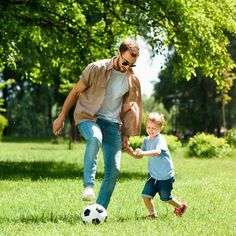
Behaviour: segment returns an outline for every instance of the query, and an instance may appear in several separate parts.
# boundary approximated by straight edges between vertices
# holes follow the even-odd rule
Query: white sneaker
[[[85,188],[84,187],[82,198],[83,201],[91,201],[91,200],[95,199],[95,195],[93,187],[89,186]]]

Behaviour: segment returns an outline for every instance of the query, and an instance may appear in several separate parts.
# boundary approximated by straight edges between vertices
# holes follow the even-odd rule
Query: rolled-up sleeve
[[[87,66],[80,76],[80,78],[84,83],[86,87],[89,87],[91,85],[92,81],[94,78],[95,71],[95,67],[93,63],[91,63],[88,65]]]

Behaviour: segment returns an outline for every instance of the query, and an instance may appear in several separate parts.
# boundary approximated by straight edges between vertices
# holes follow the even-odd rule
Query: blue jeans
[[[91,121],[85,121],[81,122],[78,126],[80,132],[82,136],[86,139],[87,143],[85,152],[84,157],[84,187],[91,186],[95,186],[95,179],[97,163],[98,156],[98,152],[101,146],[104,160],[104,178],[99,192],[98,197],[96,202],[106,208],[110,201],[111,196],[114,190],[120,171],[121,152],[122,146],[121,134],[119,130],[119,124],[115,123],[102,119],[97,119],[97,122]]]

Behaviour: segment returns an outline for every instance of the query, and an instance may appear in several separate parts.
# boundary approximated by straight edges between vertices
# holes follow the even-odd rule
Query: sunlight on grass
[[[173,195],[177,198],[187,202],[189,207],[183,217],[178,218],[173,213],[173,209],[168,205],[160,201],[157,195],[154,201],[160,216],[157,220],[153,221],[142,219],[148,213],[142,201],[141,192],[147,176],[147,159],[136,160],[124,153],[122,157],[121,172],[120,177],[108,209],[108,222],[97,226],[83,224],[80,217],[82,210],[88,203],[81,201],[81,193],[83,182],[83,156],[85,145],[77,143],[73,145],[73,149],[68,151],[68,143],[54,144],[50,142],[5,143],[0,143],[0,186],[1,190],[0,205],[0,221],[1,235],[94,235],[142,235],[195,235],[234,235],[236,228],[236,199],[236,184],[235,177],[236,161],[235,157],[230,158],[206,159],[186,158],[185,149],[181,148],[172,154],[176,172],[176,181],[174,185]],[[103,176],[103,163],[102,156],[100,153],[95,191],[97,195]]]

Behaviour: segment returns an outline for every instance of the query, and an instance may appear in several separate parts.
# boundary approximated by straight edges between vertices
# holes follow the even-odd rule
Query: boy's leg
[[[84,184],[85,190],[84,195],[89,194],[88,198],[85,197],[87,196],[83,196],[84,201],[85,200],[92,200],[95,196],[92,188],[90,187],[94,187],[95,183],[95,179],[97,163],[98,152],[102,142],[102,134],[99,125],[92,121],[84,121],[79,124],[78,127],[81,134],[86,140],[87,141],[86,148],[84,156]]]
[[[173,198],[172,200],[168,201],[169,204],[176,208],[182,207],[180,206],[183,204],[180,204],[182,203],[177,200]]]
[[[172,195],[171,196],[171,192],[173,188],[174,178],[173,178],[166,180],[162,181],[158,181],[158,191],[161,200],[168,203],[174,207],[175,207],[174,213],[178,216],[182,215],[187,208],[187,204],[179,202],[178,200],[174,199]]]
[[[188,207],[186,203],[181,203],[181,206],[177,208],[174,209],[174,214],[175,212],[176,216],[182,216],[185,211],[186,211],[187,207]]]
[[[144,203],[146,207],[149,212],[149,216],[148,214],[147,218],[157,218],[157,213],[154,206],[153,199],[157,191],[156,184],[155,180],[149,176],[148,177],[147,182],[146,182],[142,192],[142,196],[144,201]]]
[[[99,193],[98,197],[96,202],[101,205],[105,208],[107,208],[109,203],[117,181],[119,176],[120,171],[120,167],[121,153],[122,145],[121,134],[119,130],[119,124],[103,120],[99,120],[97,121],[101,128],[103,136],[102,148],[103,152],[104,164],[104,177]]]
[[[154,202],[153,204],[153,199],[148,197],[143,197],[144,203],[149,212],[149,215],[146,217],[151,218],[156,218],[157,216],[157,212],[155,211]]]

